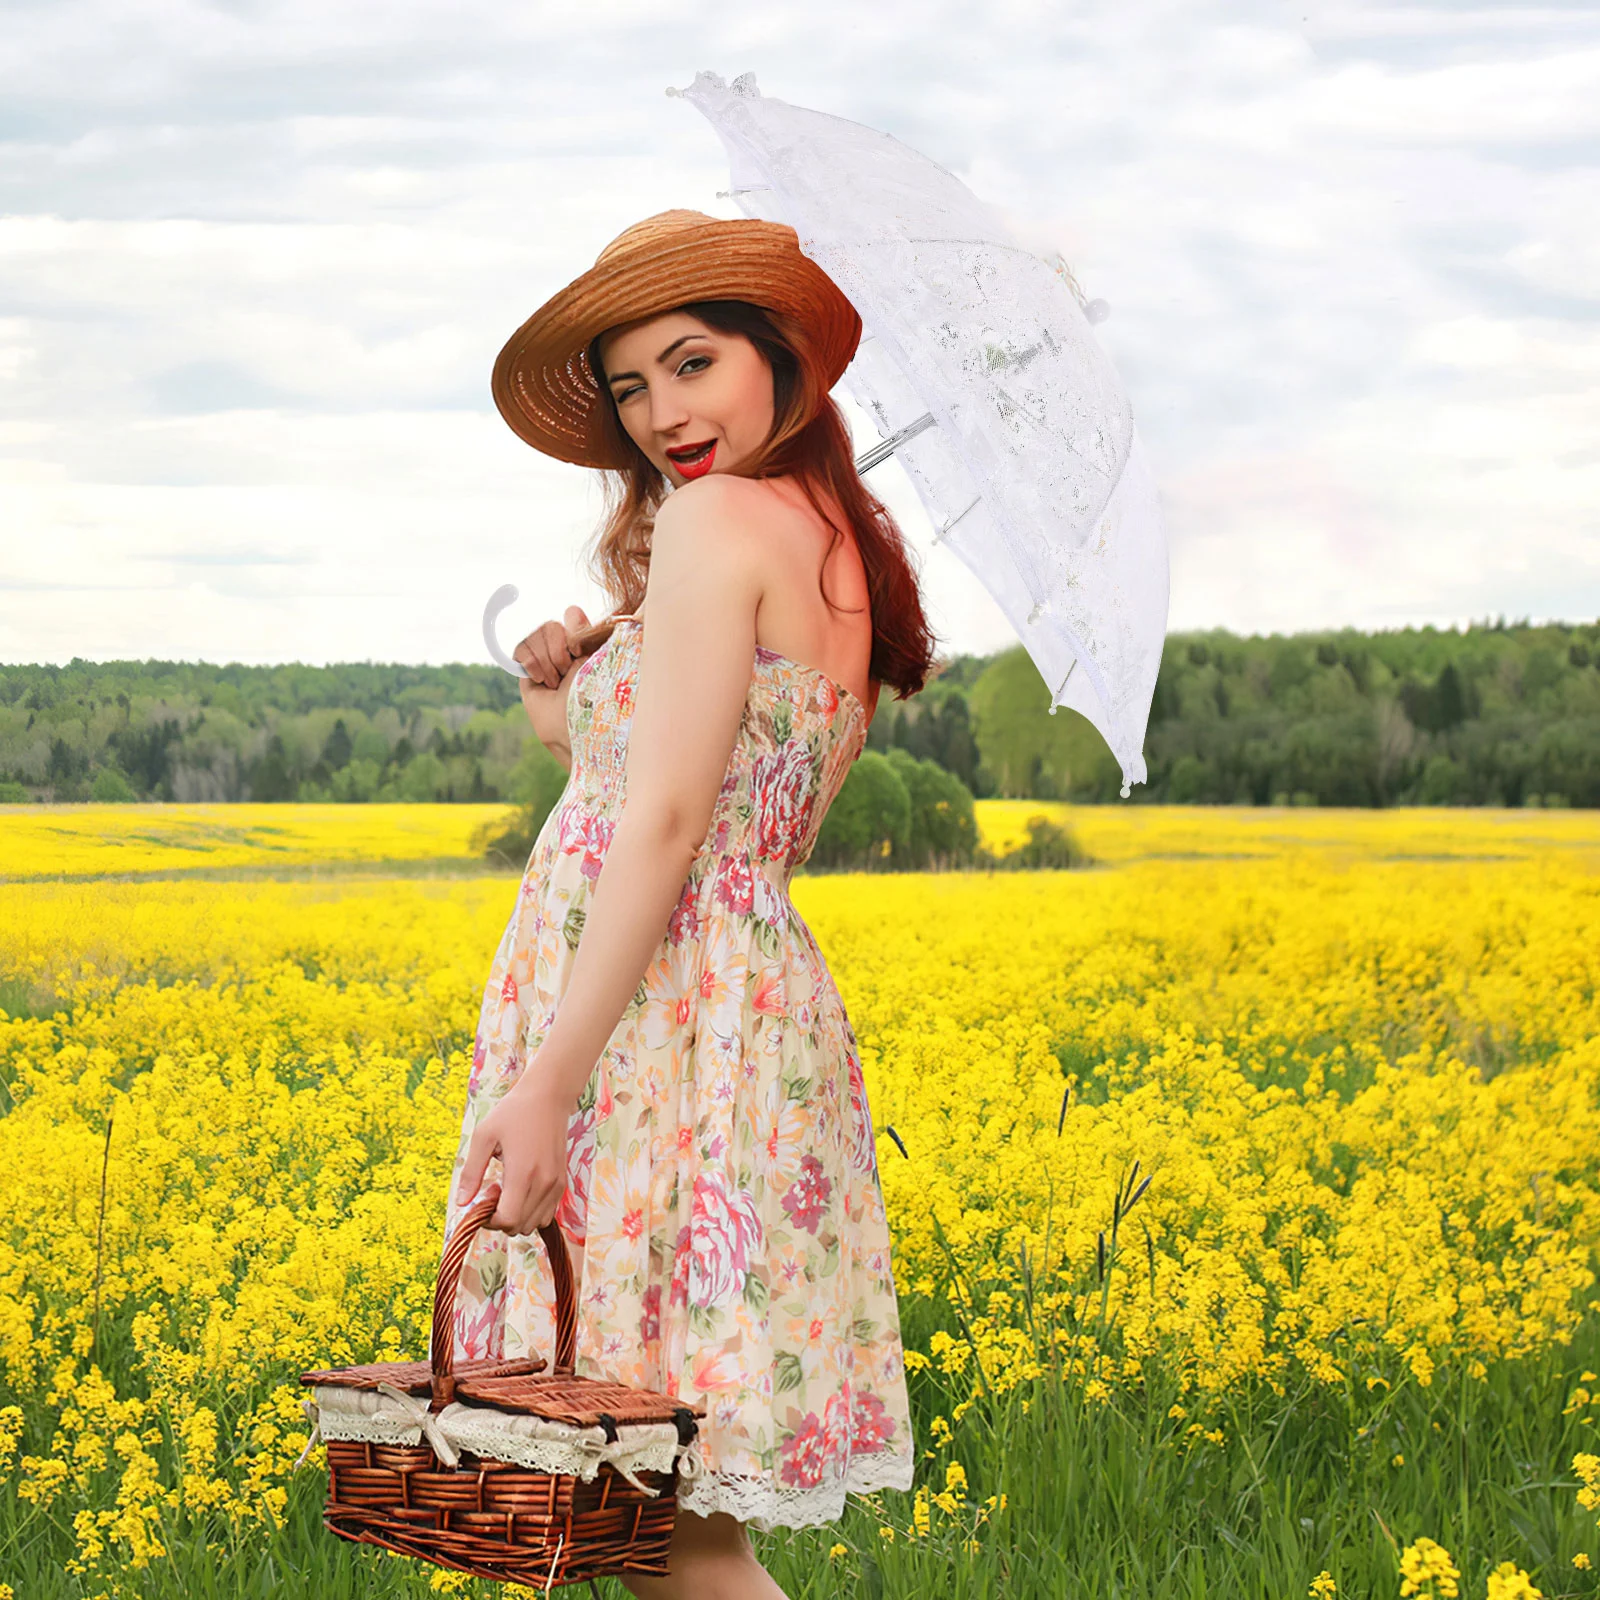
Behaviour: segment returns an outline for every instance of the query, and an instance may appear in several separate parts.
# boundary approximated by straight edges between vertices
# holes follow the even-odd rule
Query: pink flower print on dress
[[[641,1304],[640,1338],[647,1345],[656,1342],[661,1336],[661,1308],[662,1292],[660,1284],[651,1284],[644,1293]]]
[[[880,1450],[894,1436],[895,1423],[880,1398],[869,1390],[857,1389],[853,1391],[853,1406],[851,1416],[851,1448],[854,1453],[869,1453]]]
[[[856,1171],[864,1173],[875,1172],[876,1162],[875,1139],[860,1060],[854,1048],[848,1048],[851,1130],[850,1151],[851,1163]]]
[[[692,1233],[690,1227],[684,1225],[679,1231],[674,1251],[673,1271],[669,1289],[668,1307],[687,1303],[690,1268]]]
[[[801,1158],[800,1175],[782,1196],[782,1206],[796,1226],[814,1234],[820,1221],[832,1188],[832,1180],[826,1176],[822,1162],[817,1156],[808,1153]]]
[[[749,915],[753,907],[753,875],[748,859],[739,852],[732,852],[726,858],[715,880],[714,901],[739,915]]]
[[[847,1462],[850,1449],[852,1385],[847,1385],[829,1395],[824,1407],[823,1426],[827,1466],[836,1467],[841,1474]]]
[[[635,677],[631,673],[619,677],[614,687],[613,698],[621,717],[625,719],[631,715],[634,699]]]
[[[764,858],[788,859],[809,828],[814,770],[810,750],[803,740],[791,739],[776,750],[762,754],[754,761],[751,785],[760,798],[755,824],[755,855]]]
[[[700,921],[698,906],[698,883],[691,877],[685,882],[682,892],[669,920],[668,929],[668,941],[675,945],[695,941],[699,937]]]
[[[780,1475],[783,1483],[792,1487],[813,1487],[821,1483],[828,1451],[822,1420],[814,1411],[806,1414],[780,1446]]]
[[[557,814],[557,841],[560,852],[564,855],[572,855],[585,850],[590,816],[583,806],[574,804],[560,807]]]
[[[755,872],[752,876],[752,909],[757,918],[771,927],[782,928],[788,921],[788,898],[774,886],[763,873]]]
[[[480,1297],[459,1296],[457,1302],[454,1331],[455,1343],[466,1359],[504,1359],[504,1321],[501,1313],[504,1307],[506,1283],[503,1246],[478,1243],[469,1255],[467,1267],[481,1292],[485,1282],[494,1284],[494,1288]]]
[[[575,1248],[581,1250],[585,1247],[591,1176],[595,1147],[596,1109],[593,1105],[573,1114],[568,1123],[567,1150],[567,1182],[557,1206],[555,1220]]]
[[[590,819],[585,831],[585,850],[580,869],[585,877],[595,879],[599,876],[615,830],[615,819],[596,816]]]
[[[761,1241],[761,1224],[753,1196],[744,1190],[733,1190],[723,1171],[702,1170],[695,1182],[689,1277],[689,1298],[692,1305],[708,1307],[724,1304],[741,1295],[748,1274],[751,1254]]]

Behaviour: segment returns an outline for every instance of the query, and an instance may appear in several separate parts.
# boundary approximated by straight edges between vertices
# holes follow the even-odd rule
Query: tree
[[[338,718],[323,745],[321,761],[331,774],[343,769],[352,759],[353,743],[343,718]]]
[[[251,797],[258,802],[273,803],[291,800],[296,797],[298,786],[291,769],[288,754],[281,736],[275,733],[269,738],[263,755],[252,770],[250,778]]]
[[[904,782],[889,759],[869,749],[857,759],[825,816],[811,858],[819,866],[871,869],[882,865],[894,848],[909,844],[911,824],[911,799]]]
[[[1087,719],[1064,706],[1049,714],[1050,694],[1027,651],[1019,647],[999,655],[975,682],[970,698],[972,725],[981,764],[993,775],[1003,797],[1051,799],[1097,799],[1115,796],[1120,786],[1120,769],[1101,737]]]
[[[932,760],[918,760],[903,750],[895,749],[887,757],[905,787],[910,802],[910,823],[907,843],[893,850],[894,863],[910,871],[970,864],[977,851],[978,833],[972,796],[959,779]]]

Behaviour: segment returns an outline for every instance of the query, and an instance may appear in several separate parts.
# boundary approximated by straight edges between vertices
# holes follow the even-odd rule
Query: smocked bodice
[[[747,853],[754,863],[773,864],[785,879],[809,856],[826,812],[865,741],[870,718],[864,704],[820,670],[758,645],[744,713],[701,851]],[[623,616],[605,645],[577,668],[568,699],[568,732],[573,761],[563,806],[574,805],[592,817],[615,819],[624,798],[627,745],[642,641],[642,620]]]

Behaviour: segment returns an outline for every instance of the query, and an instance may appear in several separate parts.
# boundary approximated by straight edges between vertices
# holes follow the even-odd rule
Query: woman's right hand
[[[581,607],[574,605],[565,609],[563,620],[548,620],[524,637],[511,654],[526,673],[528,687],[554,690],[559,688],[572,666],[579,658],[572,648],[570,637],[591,624]]]

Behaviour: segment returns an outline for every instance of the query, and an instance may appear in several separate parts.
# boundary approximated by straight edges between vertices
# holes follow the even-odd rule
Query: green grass
[[[853,1501],[837,1525],[754,1536],[763,1560],[793,1600],[948,1597],[952,1600],[1190,1600],[1294,1600],[1326,1568],[1344,1596],[1399,1596],[1399,1548],[1425,1534],[1446,1546],[1462,1570],[1462,1600],[1483,1600],[1488,1572],[1506,1558],[1527,1569],[1548,1599],[1594,1594],[1593,1576],[1570,1565],[1579,1550],[1599,1555],[1594,1515],[1578,1508],[1571,1455],[1596,1446],[1585,1411],[1562,1414],[1581,1371],[1600,1368],[1600,1318],[1589,1316],[1572,1347],[1493,1368],[1481,1381],[1443,1373],[1427,1389],[1405,1381],[1392,1390],[1304,1386],[1279,1396],[1258,1385],[1223,1396],[1202,1420],[1226,1442],[1191,1442],[1185,1431],[1198,1415],[1169,1417],[1175,1394],[1158,1379],[1099,1405],[1046,1380],[973,1407],[956,1426],[952,1443],[922,1462],[918,1480],[942,1489],[948,1459],[959,1459],[969,1476],[968,1502],[1003,1493],[1008,1506],[978,1532],[978,1551],[964,1549],[971,1525],[934,1508],[930,1538],[907,1541],[911,1496],[888,1492],[876,1498],[901,1533],[886,1543],[873,1508]],[[308,1467],[294,1477],[286,1526],[271,1538],[218,1526],[168,1530],[169,1559],[120,1578],[120,1592],[147,1600],[410,1600],[432,1595],[429,1567],[340,1542],[320,1529],[321,1472]],[[66,1576],[72,1530],[17,1500],[14,1476],[0,1492],[0,1576],[24,1600],[77,1600],[108,1592],[107,1583]],[[963,1393],[932,1371],[912,1376],[918,1442],[928,1447],[933,1415],[948,1416]],[[908,1297],[903,1305],[909,1342],[925,1348],[940,1308]],[[609,1600],[625,1600],[620,1584],[601,1584]],[[469,1592],[487,1597],[499,1591],[484,1583]]]

